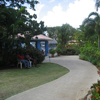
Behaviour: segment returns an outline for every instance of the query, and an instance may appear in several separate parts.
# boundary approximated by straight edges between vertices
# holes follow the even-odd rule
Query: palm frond
[[[96,12],[91,12],[88,17],[89,18],[92,16],[97,16],[95,17],[99,18],[99,14]]]
[[[83,26],[89,25],[93,25],[94,24],[95,26],[96,23],[94,19],[90,18],[91,19],[88,18],[84,19],[84,21],[82,23]]]

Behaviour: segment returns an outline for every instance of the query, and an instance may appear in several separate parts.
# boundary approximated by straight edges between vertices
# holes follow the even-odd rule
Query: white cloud
[[[39,14],[44,6],[43,4],[37,4],[35,8],[37,10],[35,11],[31,9],[27,9],[28,11],[31,15],[36,14],[38,17],[39,15]]]
[[[95,6],[95,2],[92,0],[75,0],[74,3],[70,3],[68,7],[69,8],[63,11],[63,6],[62,8],[61,4],[56,5],[58,6],[53,7],[52,11],[48,11],[47,15],[42,18],[42,19],[45,23],[45,25],[50,26],[61,26],[63,24],[68,23],[72,26],[76,28],[80,27],[78,26],[81,25],[83,20],[86,18],[87,18],[87,17],[91,12],[96,11]]]
[[[79,0],[81,1],[76,0],[73,4],[71,3],[70,2],[69,7],[66,13],[67,14],[67,18],[68,18],[67,22],[71,24],[70,25],[74,26],[75,27],[79,27],[77,26],[81,25],[83,20],[88,17],[88,16],[91,12],[96,11],[95,6],[95,2],[92,0]]]
[[[50,26],[62,26],[60,25],[64,23],[64,21],[63,19],[65,19],[65,16],[64,16],[66,13],[62,11],[62,8],[60,4],[57,6],[53,7],[52,11],[48,11],[47,16],[45,16],[41,19],[45,22],[45,25]]]

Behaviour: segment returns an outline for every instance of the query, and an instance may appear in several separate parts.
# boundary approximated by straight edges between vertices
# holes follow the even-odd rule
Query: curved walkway
[[[90,63],[86,61],[80,60],[78,56],[59,56],[61,57],[50,58],[50,62],[56,63],[65,67],[69,69],[70,71],[69,73],[61,77],[60,78],[53,81],[37,87],[26,91],[18,94],[7,99],[5,100],[81,100],[87,93],[90,88],[91,84],[97,82],[97,79],[99,79],[99,76],[97,74],[97,68],[93,65]],[[49,62],[49,58],[46,58],[44,62]]]

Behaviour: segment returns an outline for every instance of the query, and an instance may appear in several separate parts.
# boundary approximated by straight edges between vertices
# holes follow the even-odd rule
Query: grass
[[[39,65],[41,66],[37,68],[33,67],[30,69],[14,69],[0,70],[0,100],[4,100],[4,99],[16,94],[24,91],[38,86],[54,80],[60,77],[69,72],[69,70],[59,65],[52,63],[43,63]]]

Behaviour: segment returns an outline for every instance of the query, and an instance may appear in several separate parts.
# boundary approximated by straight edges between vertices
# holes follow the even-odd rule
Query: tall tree
[[[36,0],[0,0],[0,9],[5,8],[3,7],[7,7],[8,9],[8,7],[12,8],[13,7],[17,7],[19,9],[25,5],[23,4],[29,4],[31,9],[35,10],[35,4],[40,3]]]
[[[95,24],[94,29],[95,27],[95,31],[94,34],[96,32],[98,35],[98,47],[100,47],[100,16],[97,12],[93,12],[89,14],[88,18],[89,20],[91,16],[95,16],[95,19],[94,17],[93,21]]]
[[[64,48],[66,44],[70,39],[69,36],[73,36],[73,35],[76,31],[76,29],[75,29],[71,26],[68,24],[63,24],[62,26],[58,28],[57,33],[58,42],[58,46],[61,48]]]
[[[90,19],[86,18],[83,22],[81,26],[80,25],[80,30],[81,28],[84,34],[84,37],[85,41],[89,40],[93,42],[93,40],[91,40],[91,35],[92,37],[95,33],[95,25],[96,25],[94,20],[92,19]]]
[[[0,36],[1,47],[3,42],[3,45],[5,45],[5,48],[3,52],[5,52],[3,56],[3,59],[5,59],[5,61],[8,61],[9,54],[9,50],[10,50],[10,54],[11,53],[14,46],[15,45],[17,44],[15,39],[17,34],[20,32],[20,34],[23,30],[24,32],[25,27],[25,23],[23,23],[27,20],[26,19],[25,15],[22,15],[26,12],[24,12],[25,10],[26,9],[22,7],[20,10],[16,10],[12,8],[3,8],[1,12],[0,10],[0,16],[1,14],[0,19],[0,26],[1,32],[0,30],[1,38]]]
[[[18,46],[18,42],[27,42],[25,43],[29,44],[31,37],[37,34],[43,33],[46,29],[44,26],[44,22],[40,21],[40,23],[36,22],[38,21],[32,20],[33,18],[35,19],[38,17],[34,14],[35,15],[31,15],[27,12],[26,7],[25,8],[22,4],[25,4],[21,2],[21,1],[24,1],[22,0],[17,1],[15,0],[3,0],[1,1],[0,2],[0,6],[2,10],[0,10],[0,48],[2,48],[2,44],[5,45],[4,53],[3,58],[4,61],[8,61],[9,54],[13,51],[14,44]],[[24,39],[19,37],[18,39],[18,34],[19,32],[22,36],[24,33],[25,38]],[[31,1],[35,1],[33,2],[31,2],[33,6],[36,3],[33,3],[36,1],[32,0],[27,1],[28,2],[31,6],[30,2]],[[7,1],[13,1],[9,3],[11,6],[11,7],[6,4]],[[18,9],[16,10],[13,8],[15,4],[16,6],[20,8]],[[21,4],[21,6],[19,6],[21,7],[17,6],[18,1],[22,3],[18,3]],[[18,40],[17,42],[15,41]],[[4,63],[5,65],[5,62]]]
[[[83,46],[84,36],[84,35],[83,31],[82,31],[78,29],[77,29],[75,33],[74,34],[74,39],[75,39],[78,46]]]
[[[98,12],[98,8],[100,7],[100,0],[96,0],[96,5],[95,3],[96,9]]]
[[[39,23],[36,20],[32,20],[28,22],[28,24],[27,24],[27,31],[24,34],[25,35],[25,42],[27,45],[30,45],[30,41],[33,36],[35,36],[35,35],[44,34],[45,31],[46,31],[46,27],[44,26],[44,22],[43,21],[41,21]],[[28,32],[27,31],[28,31]],[[28,33],[28,34],[27,34]]]
[[[33,35],[43,34],[43,32],[47,30],[46,29],[44,26],[44,22],[40,21],[40,23],[39,23],[36,21],[31,19],[34,18],[34,15],[32,16],[28,13],[25,7],[23,7],[19,10],[16,10],[12,8],[6,8],[1,11],[0,10],[0,14],[3,16],[0,16],[0,26],[2,30],[2,32],[0,32],[2,35],[2,37],[0,39],[4,43],[9,40],[9,37],[11,40],[11,37],[13,41],[14,40],[18,34],[19,32],[22,36],[24,33],[25,38],[24,43],[25,41],[25,39],[28,43],[26,44],[29,44],[28,40],[29,42],[31,39],[31,37],[35,36]],[[22,40],[21,42],[23,42]],[[35,17],[36,19],[36,16]]]
[[[12,34],[13,34],[12,37],[13,38],[16,30],[16,33],[21,31],[22,34],[23,29],[26,29],[21,26],[24,26],[26,22],[25,21],[27,18],[27,22],[29,18],[30,21],[34,15],[34,18],[36,18],[36,17],[35,13],[32,17],[31,15],[26,18],[27,15],[29,15],[29,14],[25,9],[24,5],[27,4],[29,4],[31,9],[35,10],[35,4],[40,3],[36,0],[0,0],[0,51],[2,51],[2,41],[3,43],[5,42],[1,40],[5,40],[4,38],[6,38],[7,41],[7,38]],[[16,6],[19,11],[13,9],[15,8]],[[22,24],[24,25],[20,25],[20,28],[18,24]],[[16,20],[17,18],[17,22]]]
[[[56,30],[56,27],[49,27],[47,28],[48,36],[55,39],[57,38],[56,32],[55,34]]]

